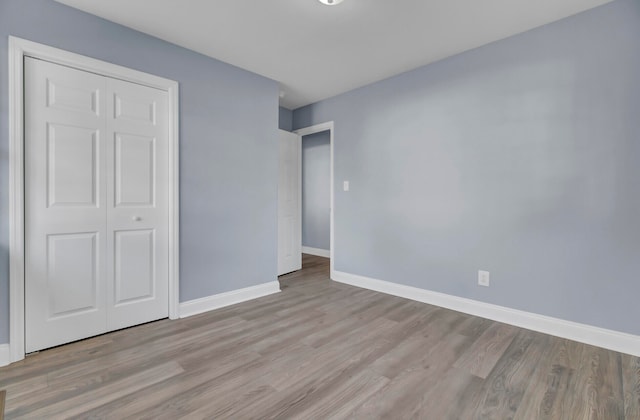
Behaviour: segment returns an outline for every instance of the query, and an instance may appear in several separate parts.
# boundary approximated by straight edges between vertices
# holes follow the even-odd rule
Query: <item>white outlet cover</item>
[[[479,270],[478,273],[478,285],[486,287],[490,287],[490,273],[487,271]]]
[[[350,185],[349,186],[349,181],[343,181],[343,190],[346,191],[344,192],[349,191]]]

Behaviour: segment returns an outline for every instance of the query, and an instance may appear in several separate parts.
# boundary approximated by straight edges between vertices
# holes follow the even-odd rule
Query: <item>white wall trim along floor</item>
[[[180,303],[179,308],[180,318],[184,318],[220,308],[243,302],[276,293],[280,292],[279,281],[273,281],[267,283],[223,293]]]
[[[640,357],[640,336],[615,331],[513,309],[413,287],[338,271],[334,271],[332,280],[350,285],[405,298],[485,318],[511,325],[616,351]]]

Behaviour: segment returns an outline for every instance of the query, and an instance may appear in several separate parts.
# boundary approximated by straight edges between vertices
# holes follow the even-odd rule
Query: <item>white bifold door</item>
[[[301,248],[301,141],[299,135],[279,129],[279,173],[278,196],[278,275],[302,269]]]
[[[25,323],[26,351],[31,352],[118,329],[162,318],[168,317],[168,143],[167,92],[31,58],[25,58]]]

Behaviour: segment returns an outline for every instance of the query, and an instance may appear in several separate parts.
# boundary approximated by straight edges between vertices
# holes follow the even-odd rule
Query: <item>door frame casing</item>
[[[171,80],[27,40],[9,36],[9,144],[9,196],[10,242],[9,313],[10,317],[9,334],[10,362],[22,360],[25,356],[25,264],[24,173],[24,58],[26,56],[146,86],[167,92],[168,96],[168,215],[168,249],[169,319],[178,319],[179,291],[179,99],[179,87],[176,81]]]
[[[325,131],[329,131],[330,135],[330,251],[330,278],[333,279],[334,275],[334,122],[330,121],[292,131],[299,136],[301,144],[303,136],[317,133]],[[301,165],[301,152],[299,165]],[[303,150],[301,146],[299,150]]]

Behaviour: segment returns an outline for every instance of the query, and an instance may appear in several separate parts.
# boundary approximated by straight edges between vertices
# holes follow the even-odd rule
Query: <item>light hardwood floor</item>
[[[0,420],[3,420],[4,418],[4,409],[5,401],[6,391],[2,390],[0,392]]]
[[[390,419],[640,419],[640,359],[451,311],[329,281],[327,259],[304,255],[304,270],[280,278],[282,293],[178,321],[163,320],[45,351],[0,370],[0,389],[6,389],[6,418],[147,418],[151,419],[202,418],[278,418],[325,419],[329,418]]]

